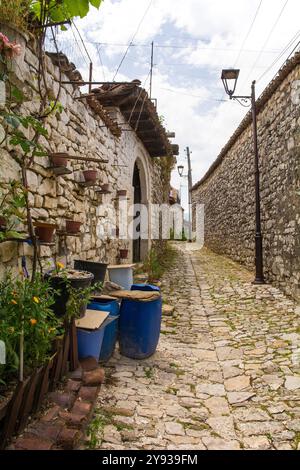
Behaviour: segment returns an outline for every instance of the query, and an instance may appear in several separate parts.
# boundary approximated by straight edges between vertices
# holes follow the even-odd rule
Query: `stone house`
[[[273,282],[296,299],[300,299],[300,79],[300,53],[296,53],[282,68],[257,101],[258,115],[258,137],[261,179],[261,207],[265,276],[267,280]],[[252,270],[254,266],[255,216],[255,191],[252,122],[251,113],[248,113],[236,131],[202,179],[193,187],[192,196],[194,217],[197,204],[204,204],[205,214],[205,245],[214,251],[228,256]]]
[[[40,263],[45,267],[58,260],[72,264],[73,259],[96,260],[115,264],[120,262],[120,249],[128,250],[127,262],[143,260],[152,246],[151,227],[153,223],[152,204],[168,203],[171,170],[175,160],[173,154],[178,152],[178,147],[171,144],[157,114],[155,106],[138,81],[103,86],[85,94],[80,91],[81,75],[63,54],[48,53],[45,59],[45,80],[50,98],[58,97],[63,109],[49,115],[44,124],[48,134],[47,138],[41,136],[39,141],[49,153],[66,152],[69,157],[65,174],[57,174],[48,157],[37,157],[27,174],[29,185],[29,198],[33,220],[41,222],[56,223],[57,229],[53,245],[39,245]],[[25,98],[22,108],[24,113],[33,114],[38,112],[39,100],[37,81],[39,61],[33,45],[25,46],[25,55],[18,60],[11,78],[22,90]],[[129,228],[123,236],[119,235],[118,218],[120,202],[124,204],[142,203],[148,208],[147,223],[139,228],[143,237],[132,241],[130,220],[126,220]],[[20,267],[21,257],[25,255],[30,269],[33,248],[27,243],[5,242],[0,245],[0,273],[7,267],[15,269]],[[13,148],[5,141],[0,148],[0,181],[20,180],[20,167],[12,157]],[[65,219],[72,219],[82,223],[80,236],[67,236],[65,228]],[[97,184],[92,186],[84,183],[82,170],[97,170]],[[131,221],[137,216],[132,212]]]

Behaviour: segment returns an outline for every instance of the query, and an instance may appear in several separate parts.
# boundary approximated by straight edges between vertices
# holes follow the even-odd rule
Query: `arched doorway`
[[[136,263],[141,261],[141,219],[140,215],[141,215],[139,210],[135,209],[134,219],[136,222],[134,225],[137,233],[137,237],[134,237],[133,242],[133,262]],[[134,205],[138,205],[142,203],[142,194],[140,174],[139,169],[136,162],[134,166],[133,177],[134,199]]]

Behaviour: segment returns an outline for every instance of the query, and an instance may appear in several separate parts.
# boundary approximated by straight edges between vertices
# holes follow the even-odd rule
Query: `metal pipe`
[[[255,91],[255,86],[256,82],[254,80],[251,87],[252,91],[251,95],[252,107],[253,131],[254,148],[255,164],[255,194],[256,216],[256,224],[255,247],[255,262],[256,272],[255,277],[254,284],[265,284],[264,274],[263,273],[263,248],[261,228],[261,215],[260,192],[260,183],[259,160],[258,143],[257,120],[256,100]]]

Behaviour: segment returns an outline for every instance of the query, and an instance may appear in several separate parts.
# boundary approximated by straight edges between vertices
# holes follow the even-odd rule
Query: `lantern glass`
[[[180,165],[182,166],[179,166],[177,167],[178,171],[180,177],[182,177],[184,168],[184,166]]]
[[[238,69],[224,69],[222,72],[221,78],[226,92],[230,97],[233,96],[234,93],[237,85],[237,81],[239,76],[240,70]]]

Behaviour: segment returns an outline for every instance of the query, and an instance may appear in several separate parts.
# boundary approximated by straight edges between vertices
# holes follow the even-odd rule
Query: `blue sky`
[[[233,66],[241,69],[238,90],[238,94],[249,94],[252,80],[257,79],[257,93],[260,94],[300,39],[299,25],[300,9],[299,0],[108,0],[104,0],[99,12],[93,8],[85,19],[76,21],[94,65],[94,80],[111,80],[130,41],[141,24],[116,79],[123,80],[139,79],[149,89],[150,45],[154,40],[154,60],[153,97],[158,98],[158,113],[164,116],[167,129],[176,132],[175,142],[180,145],[181,154],[177,162],[185,164],[184,148],[189,145],[192,152],[193,182],[198,181],[215,159],[247,111],[234,102],[229,102],[224,94],[220,77],[221,69]],[[87,55],[81,51],[70,30],[61,36],[60,45],[76,64],[83,74],[84,78],[88,78]],[[175,170],[172,179],[174,186],[187,183],[180,180]],[[187,192],[183,189],[184,198]]]

